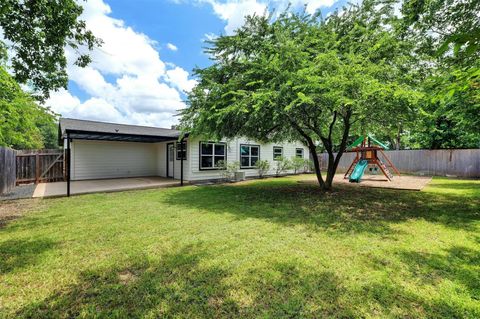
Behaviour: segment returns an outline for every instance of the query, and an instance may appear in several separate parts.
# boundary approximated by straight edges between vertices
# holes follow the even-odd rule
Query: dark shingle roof
[[[119,134],[134,135],[177,138],[181,135],[181,131],[172,129],[153,127],[133,125],[119,124],[95,121],[73,119],[69,118],[60,118],[59,125],[60,133],[62,137],[66,137],[66,131],[76,131],[96,133]]]

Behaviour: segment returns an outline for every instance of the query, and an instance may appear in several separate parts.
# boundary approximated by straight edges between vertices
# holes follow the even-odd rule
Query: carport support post
[[[68,132],[67,135],[67,148],[66,152],[67,158],[66,162],[67,180],[67,197],[70,197],[70,158],[71,160],[70,151],[70,136]]]
[[[180,175],[181,182],[181,186],[185,185],[184,184],[183,180],[183,176],[184,164],[183,166],[184,158],[184,154],[186,154],[186,152],[184,142],[184,138],[182,138],[180,143],[181,151],[181,157],[180,155],[181,161]]]

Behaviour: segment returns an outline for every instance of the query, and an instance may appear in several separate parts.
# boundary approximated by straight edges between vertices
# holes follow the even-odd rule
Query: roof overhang
[[[65,130],[65,134],[63,134],[63,138],[69,137],[70,139],[85,140],[113,141],[133,142],[150,143],[154,143],[168,141],[174,141],[178,140],[181,136],[163,136],[141,135],[132,134],[112,133],[95,132],[75,130]]]

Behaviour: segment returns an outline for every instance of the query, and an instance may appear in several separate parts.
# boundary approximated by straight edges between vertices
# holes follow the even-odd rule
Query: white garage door
[[[72,180],[112,178],[147,176],[156,175],[156,151],[154,144],[146,143],[117,142],[103,141],[84,141],[74,140],[71,147],[72,173]]]

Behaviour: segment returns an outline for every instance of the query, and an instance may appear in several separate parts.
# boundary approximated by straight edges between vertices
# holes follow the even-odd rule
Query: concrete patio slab
[[[180,181],[169,178],[157,177],[138,177],[136,178],[128,178],[106,179],[93,180],[71,181],[71,195],[86,194],[90,193],[123,191],[128,190],[141,189],[158,188],[176,186],[180,186]],[[66,192],[67,182],[55,182],[53,183],[40,183],[36,187],[32,197],[53,197],[66,196]]]

